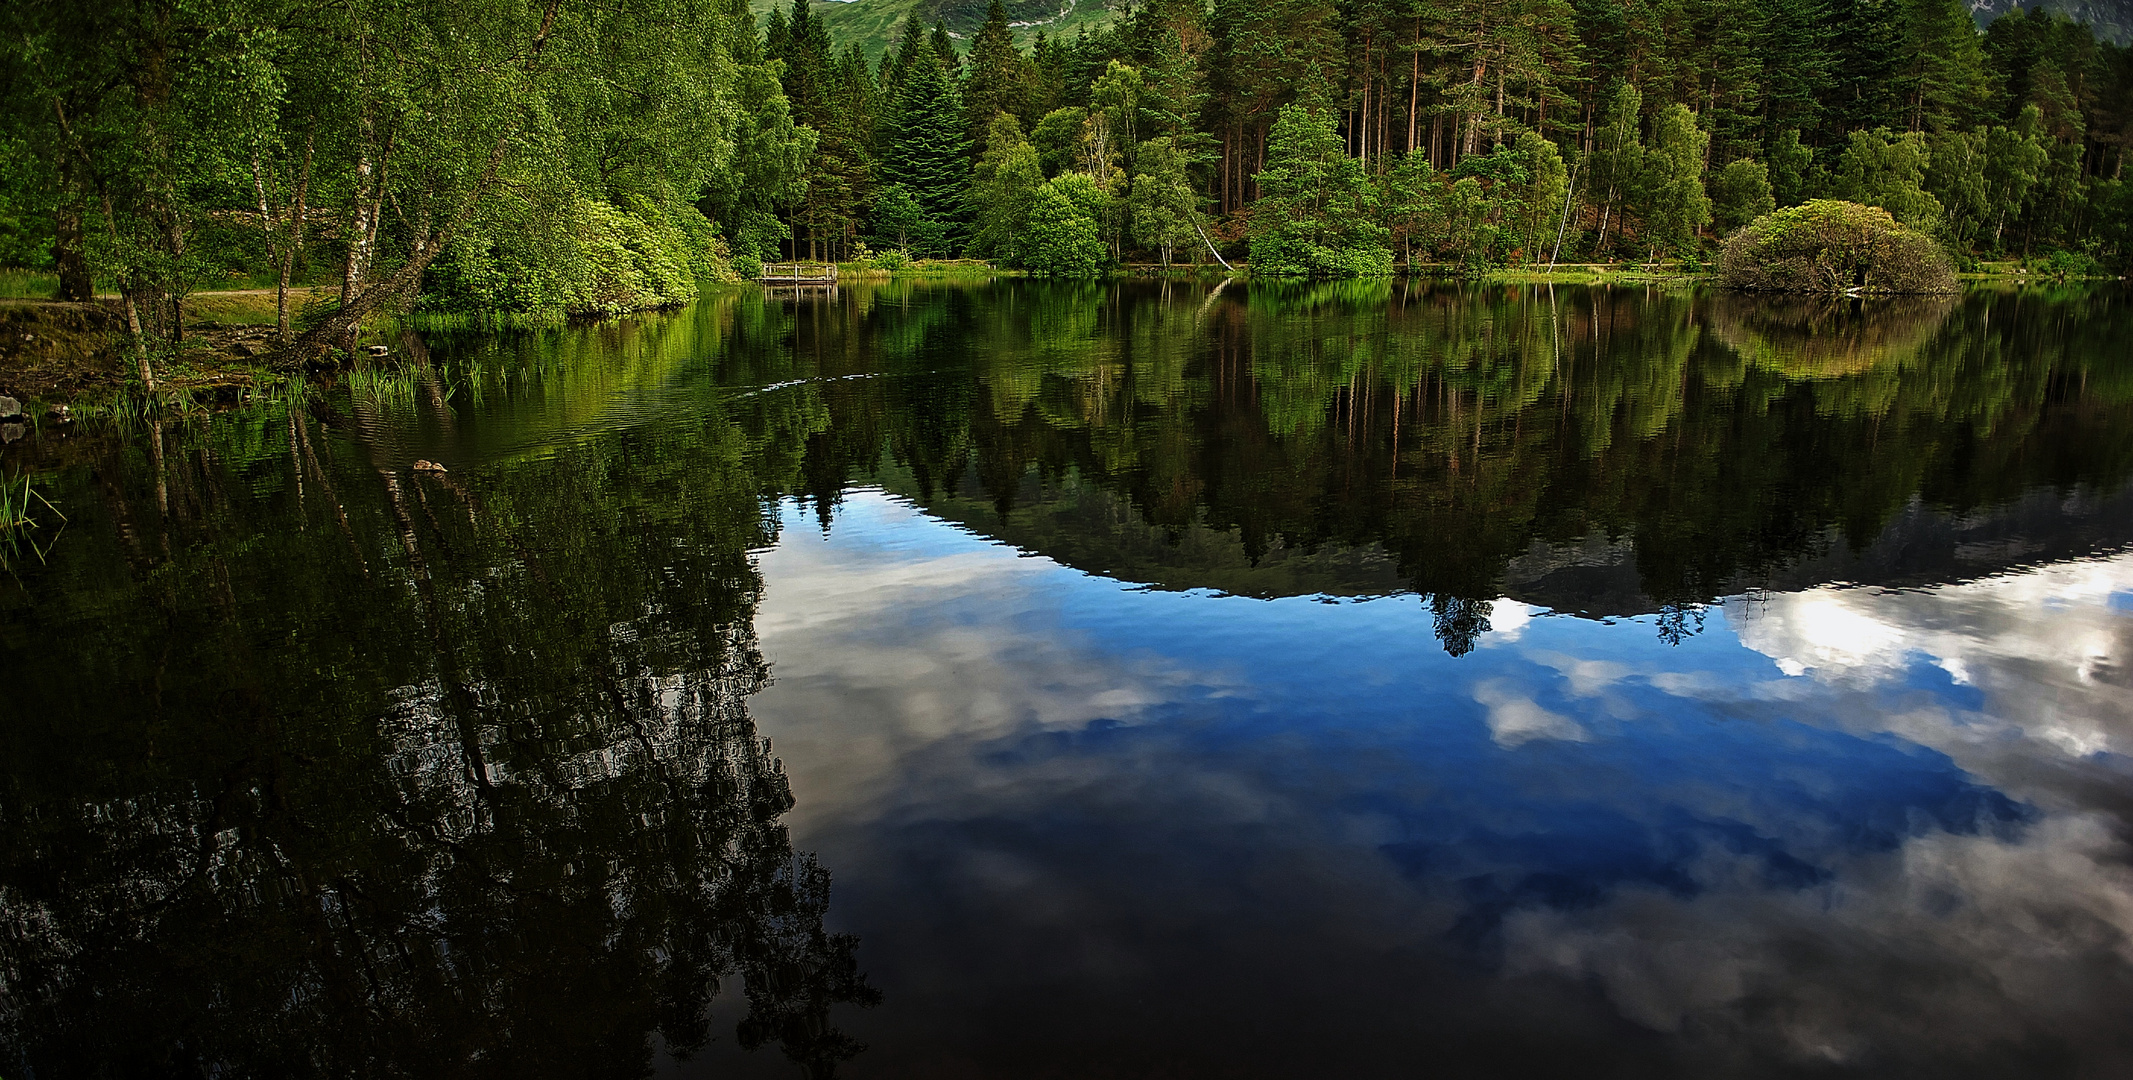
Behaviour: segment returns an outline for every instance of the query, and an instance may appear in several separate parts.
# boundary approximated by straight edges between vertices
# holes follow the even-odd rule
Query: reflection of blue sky
[[[2130,716],[2122,669],[2133,560],[2077,564],[1918,594],[1825,589],[1727,605],[1678,648],[1636,619],[1606,625],[1497,604],[1493,632],[1466,658],[1445,655],[1414,597],[1345,603],[1146,591],[1077,573],[952,529],[876,493],[855,492],[826,539],[795,512],[785,541],[761,557],[769,591],[756,623],[777,682],[752,705],[795,781],[795,836],[837,873],[837,911],[891,1000],[864,1029],[880,1069],[928,1067],[918,1053],[1090,998],[1162,992],[1170,1003],[1134,1015],[1265,1010],[1336,1026],[1464,979],[1480,1024],[1555,1031],[1575,1009],[1520,1005],[1544,986],[1642,1029],[1676,1033],[1689,1056],[1858,1063],[2025,1038],[2061,1039],[2090,1057],[2124,1052],[2110,1024],[2133,984],[2133,887],[2121,842]],[[1290,987],[1281,1006],[1238,994],[1243,954]]]

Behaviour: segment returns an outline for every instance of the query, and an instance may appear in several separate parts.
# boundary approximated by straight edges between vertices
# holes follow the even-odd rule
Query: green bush
[[[2058,250],[2049,253],[2038,264],[2036,268],[2039,273],[2061,280],[2094,276],[2102,271],[2097,261],[2086,254],[2079,252]]]
[[[1039,188],[1034,198],[1027,225],[1017,243],[1022,249],[1021,262],[1032,274],[1055,277],[1094,277],[1101,273],[1108,259],[1108,252],[1101,239],[1095,217],[1076,202],[1067,188],[1056,179]]]
[[[669,214],[647,200],[633,200],[627,210],[603,201],[578,198],[545,205],[521,204],[494,214],[461,233],[429,273],[420,306],[426,310],[485,315],[605,316],[684,303],[694,298],[701,283],[736,278],[732,257],[708,220],[692,210]]]
[[[1898,223],[1886,210],[1833,200],[1819,200],[1761,216],[1726,240],[1720,260],[1720,282],[1727,287],[1751,291],[1880,294],[1917,294],[1953,291],[1956,282],[1948,254],[1931,237]]]

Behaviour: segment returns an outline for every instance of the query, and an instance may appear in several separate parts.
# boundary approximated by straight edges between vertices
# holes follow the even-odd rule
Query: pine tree
[[[963,88],[967,128],[974,146],[983,143],[996,115],[1004,112],[1019,116],[1023,110],[1022,57],[1013,44],[1003,0],[991,0],[985,22],[972,42],[967,60]]]
[[[896,131],[883,163],[886,178],[904,188],[928,216],[942,224],[951,248],[957,240],[969,170],[968,145],[961,98],[936,52],[929,48],[919,50],[898,94]]]
[[[1960,0],[1903,0],[1903,24],[1905,35],[1897,86],[1904,102],[1908,131],[1945,130],[1971,125],[1984,118],[1991,90],[1980,39],[1967,4]]]
[[[1901,0],[1833,0],[1833,85],[1826,105],[1831,118],[1842,132],[1864,128],[1903,126],[1898,71],[1906,35]]]

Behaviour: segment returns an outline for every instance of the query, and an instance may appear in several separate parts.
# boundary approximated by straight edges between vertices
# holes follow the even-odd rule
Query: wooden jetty
[[[834,288],[838,278],[838,270],[834,263],[810,263],[788,262],[765,265],[759,281],[762,285],[792,288]]]

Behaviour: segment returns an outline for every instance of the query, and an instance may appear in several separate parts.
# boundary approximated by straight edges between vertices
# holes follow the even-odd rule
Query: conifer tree
[[[1023,110],[1022,57],[1013,44],[1004,4],[999,0],[991,0],[985,22],[973,40],[968,54],[963,86],[968,130],[974,145],[982,145],[996,115],[1003,112],[1020,116]]]
[[[1980,39],[1967,4],[1960,0],[1904,0],[1902,24],[1905,34],[1897,87],[1902,96],[1907,129],[1940,131],[1972,125],[1985,116],[1990,90]]]
[[[964,129],[965,112],[959,95],[939,57],[931,48],[919,49],[899,91],[894,139],[884,158],[885,177],[905,189],[926,215],[942,224],[951,248],[956,242],[963,209],[963,198],[969,176],[968,139]]]

